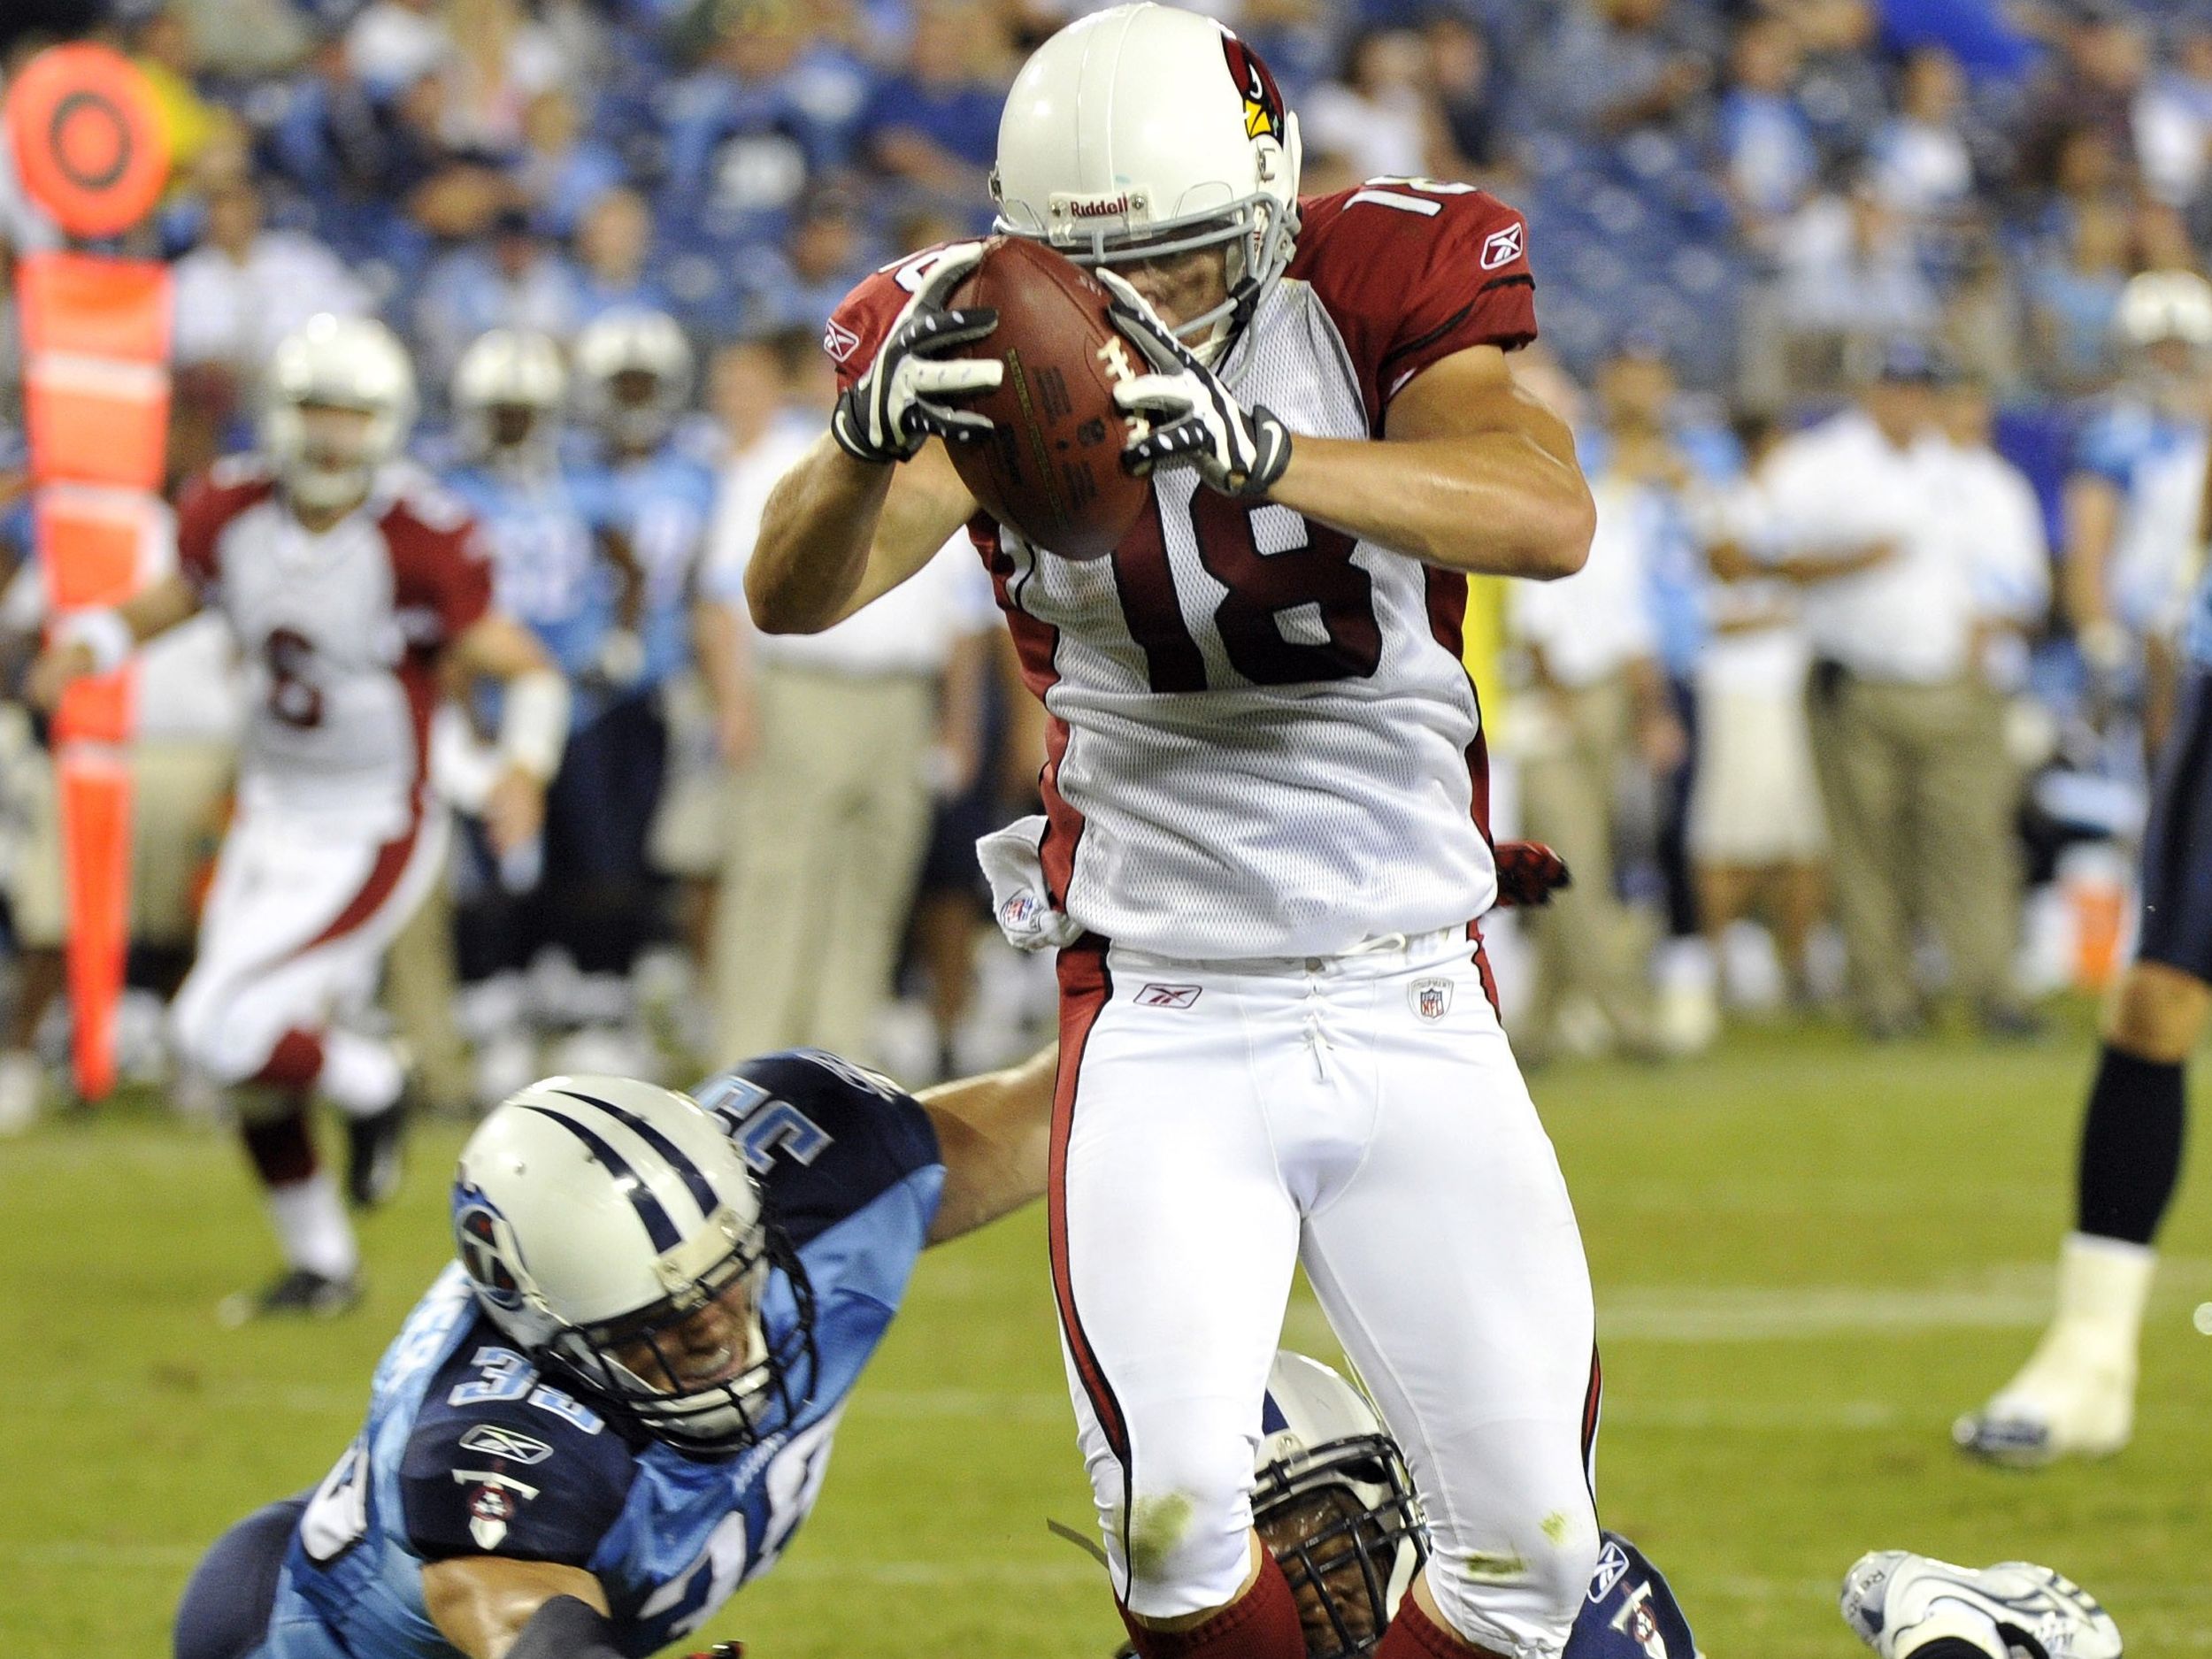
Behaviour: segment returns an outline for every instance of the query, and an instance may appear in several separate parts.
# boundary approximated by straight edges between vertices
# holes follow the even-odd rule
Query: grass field
[[[1832,1609],[1835,1580],[1861,1549],[1896,1544],[1973,1562],[2022,1555],[2057,1564],[2107,1599],[2139,1659],[2212,1648],[2212,1341],[2191,1330],[2192,1309],[2212,1297],[2212,1183],[2204,1156],[2179,1202],[2148,1333],[2137,1444],[2115,1463],[2026,1478],[1968,1466],[1947,1446],[1948,1421],[2010,1371],[2045,1313],[2090,1044],[2079,1010],[2068,1031],[2040,1046],[1995,1051],[1943,1042],[1870,1050],[1822,1031],[1755,1033],[1667,1071],[1563,1065],[1535,1081],[1574,1190],[1594,1263],[1609,1384],[1601,1493],[1608,1523],[1637,1539],[1669,1574],[1714,1659],[1833,1659],[1856,1650]],[[232,1141],[127,1107],[0,1147],[0,1655],[8,1659],[150,1659],[166,1654],[169,1609],[199,1550],[233,1517],[319,1478],[355,1429],[373,1360],[446,1250],[441,1170],[458,1132],[429,1133],[404,1199],[367,1228],[373,1294],[363,1313],[337,1325],[219,1331],[210,1314],[219,1296],[265,1273],[270,1250]],[[1045,1525],[1087,1517],[1051,1325],[1041,1216],[1032,1212],[933,1256],[849,1416],[820,1510],[774,1573],[735,1601],[704,1636],[742,1636],[753,1659],[1103,1659],[1118,1631],[1096,1568]],[[1302,1303],[1287,1327],[1294,1342],[1330,1352],[1318,1317]]]

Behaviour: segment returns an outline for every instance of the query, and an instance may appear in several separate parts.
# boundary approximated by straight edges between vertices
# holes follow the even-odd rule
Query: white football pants
[[[1117,1592],[1135,1614],[1157,1620],[1199,1612],[1233,1600],[1247,1570],[1251,1493],[1264,1386],[1296,1264],[1302,1260],[1329,1318],[1403,1450],[1434,1538],[1429,1582],[1446,1618],[1466,1638],[1519,1659],[1556,1659],[1601,1549],[1592,1482],[1599,1389],[1587,1265],[1563,1177],[1486,993],[1486,971],[1464,929],[1387,941],[1340,957],[1197,964],[1081,944],[1061,954],[1062,1033],[1049,1191],[1052,1264],[1071,1391]]]
[[[173,1038],[185,1060],[220,1084],[251,1080],[269,1064],[279,1041],[293,1030],[319,1034],[333,1018],[357,1010],[373,994],[384,955],[442,866],[449,826],[442,808],[432,807],[392,841],[334,834],[327,822],[303,822],[279,813],[242,811],[223,842],[200,927],[196,958],[171,1010]]]

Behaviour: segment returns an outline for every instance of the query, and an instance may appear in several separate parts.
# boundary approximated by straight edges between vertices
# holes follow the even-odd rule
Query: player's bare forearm
[[[2118,526],[2123,499],[2117,488],[2101,477],[2078,476],[2067,482],[2062,497],[2063,555],[2060,562],[2060,596],[2065,618],[2079,637],[2110,623],[2105,579],[2109,554]]]
[[[458,1557],[425,1564],[421,1577],[426,1611],[449,1642],[473,1659],[504,1659],[541,1605],[557,1596],[572,1596],[604,1616],[610,1609],[603,1590],[595,1575],[578,1568],[554,1563],[488,1556]]]
[[[634,634],[643,616],[646,588],[645,573],[627,534],[610,527],[600,530],[598,541],[600,553],[616,573],[618,590],[617,618],[618,626]]]
[[[936,1131],[948,1177],[928,1241],[933,1245],[961,1236],[1037,1199],[1045,1188],[1057,1050],[1053,1044],[1014,1068],[940,1085],[918,1095]]]
[[[173,575],[158,580],[119,607],[119,613],[142,644],[192,618],[202,609],[202,600],[196,589],[180,576]]]
[[[1793,555],[1774,561],[1770,572],[1798,586],[1813,586],[1855,575],[1885,563],[1894,555],[1894,545],[1886,541],[1831,556]]]
[[[1304,515],[1432,565],[1468,572],[1549,579],[1578,572],[1586,558],[1594,524],[1594,507],[1565,424],[1515,381],[1503,353],[1494,347],[1478,347],[1454,355],[1419,374],[1392,403],[1382,442],[1300,436],[1270,498]]]
[[[828,628],[916,573],[973,512],[975,506],[939,443],[932,441],[910,461],[889,466],[855,461],[826,434],[774,487],[746,571],[745,591],[753,622],[764,634],[811,634]]]
[[[457,639],[452,651],[455,663],[465,674],[510,681],[531,673],[552,671],[554,665],[535,635],[524,625],[501,611],[488,612]]]

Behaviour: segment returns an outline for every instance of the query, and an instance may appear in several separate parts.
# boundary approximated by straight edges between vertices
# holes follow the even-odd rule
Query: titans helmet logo
[[[1264,136],[1282,142],[1285,132],[1285,105],[1272,77],[1260,58],[1236,36],[1224,31],[1223,46],[1229,73],[1244,98],[1244,127],[1248,137],[1256,141]]]

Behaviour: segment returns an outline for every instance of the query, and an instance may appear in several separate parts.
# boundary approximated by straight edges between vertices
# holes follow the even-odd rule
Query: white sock
[[[320,1093],[349,1117],[369,1117],[386,1110],[398,1099],[403,1085],[403,1071],[391,1044],[351,1032],[332,1029],[323,1035],[324,1061],[316,1083]]]
[[[319,1172],[306,1179],[272,1188],[266,1194],[271,1217],[286,1263],[332,1279],[351,1278],[359,1265],[357,1245],[335,1184],[326,1172]]]
[[[2156,1251],[2149,1247],[2100,1235],[2070,1233],[2063,1242],[2058,1274],[2057,1323],[2131,1361],[2136,1351],[2156,1263]]]

